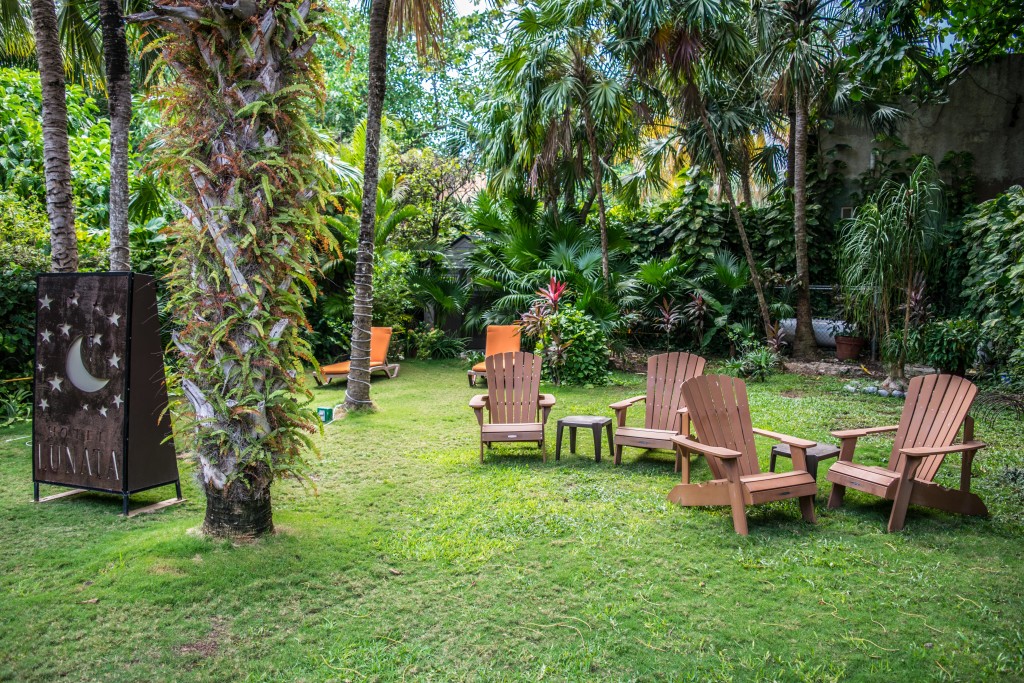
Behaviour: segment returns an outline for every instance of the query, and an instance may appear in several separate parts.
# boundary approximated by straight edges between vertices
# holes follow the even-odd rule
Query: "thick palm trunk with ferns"
[[[816,354],[817,346],[814,335],[810,296],[809,260],[807,246],[806,199],[807,123],[807,105],[801,89],[798,85],[794,93],[795,104],[794,129],[794,176],[793,181],[795,257],[797,279],[796,336],[793,352],[797,358],[807,358]]]
[[[75,272],[78,267],[78,253],[72,190],[64,70],[55,5],[53,0],[31,0],[31,11],[42,93],[42,121],[47,212],[49,217],[51,245],[51,269],[55,272]]]
[[[732,217],[736,225],[753,284],[764,329],[767,338],[773,337],[773,329],[770,313],[765,296],[757,264],[752,252],[747,233],[732,190],[727,166],[720,146],[710,121],[706,106],[702,100],[698,104],[702,126],[707,137],[718,168],[721,188],[729,205]]]
[[[310,11],[310,0],[240,0],[229,6],[215,0],[169,0],[130,20],[153,22],[171,34],[162,47],[162,61],[177,74],[163,89],[167,100],[162,166],[181,194],[179,205],[185,218],[176,224],[170,306],[181,326],[173,337],[181,358],[173,380],[180,392],[177,431],[195,456],[198,476],[208,499],[203,530],[215,536],[256,536],[272,530],[271,483],[279,477],[303,475],[304,454],[319,426],[305,399],[311,396],[302,371],[302,359],[312,361],[308,346],[297,334],[305,325],[302,290],[311,286],[311,240],[321,232],[325,175],[316,158],[320,140],[308,122],[323,93],[318,65],[310,54],[319,25],[318,13]]]
[[[130,260],[128,216],[129,193],[128,178],[128,155],[129,133],[132,111],[130,71],[130,64],[120,0],[99,0],[99,16],[102,33],[110,122],[110,163],[109,226],[110,232],[109,267],[110,271],[127,271],[131,269]]]
[[[362,205],[354,282],[353,326],[351,342],[350,371],[347,382],[345,404],[347,410],[357,410],[373,407],[370,395],[370,331],[372,320],[373,282],[372,284],[376,218],[376,201],[379,171],[380,136],[384,97],[386,90],[387,48],[387,34],[391,0],[372,0],[369,19],[369,76],[367,106],[366,144],[363,177]]]

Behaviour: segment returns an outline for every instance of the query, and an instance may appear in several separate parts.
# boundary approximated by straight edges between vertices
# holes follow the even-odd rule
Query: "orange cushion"
[[[350,370],[350,361],[345,361],[343,362],[322,366],[321,367],[321,373],[327,375],[344,374],[348,374]]]
[[[478,363],[473,366],[471,371],[473,372],[486,373],[486,363],[487,362],[483,361]]]

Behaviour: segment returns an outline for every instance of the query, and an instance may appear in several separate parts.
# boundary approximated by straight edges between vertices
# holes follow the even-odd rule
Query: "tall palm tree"
[[[689,121],[696,121],[703,131],[718,173],[721,189],[729,205],[750,271],[766,336],[772,335],[771,315],[742,217],[732,190],[730,171],[707,105],[707,83],[719,71],[736,71],[751,49],[741,27],[743,5],[737,0],[714,0],[680,3],[669,0],[652,0],[648,2],[625,3],[619,26],[620,39],[634,70],[643,77],[656,80],[656,87],[666,92],[671,108],[684,127]]]
[[[417,49],[421,55],[438,50],[437,37],[442,34],[442,24],[446,7],[445,0],[366,0],[369,4],[369,37],[367,117],[360,227],[355,276],[351,363],[345,398],[346,410],[357,410],[371,408],[369,367],[373,293],[372,275],[375,237],[381,125],[386,84],[388,34],[401,35],[410,30],[415,33]]]
[[[848,22],[848,14],[839,0],[765,0],[754,5],[755,30],[760,53],[751,70],[771,99],[783,110],[792,112],[791,129],[792,185],[793,193],[795,256],[797,283],[796,296],[796,337],[793,349],[796,357],[809,357],[816,353],[810,296],[810,274],[807,241],[807,169],[809,120],[815,103],[823,93],[827,93],[843,57],[841,40]]]
[[[179,191],[179,205],[185,219],[174,224],[173,268],[169,278],[172,307],[183,324],[173,339],[181,359],[171,383],[182,391],[177,431],[195,457],[197,475],[207,497],[204,531],[215,536],[256,536],[272,530],[271,484],[278,478],[303,476],[305,452],[313,446],[310,435],[318,432],[318,421],[305,403],[311,394],[302,372],[302,361],[313,362],[310,348],[300,335],[305,326],[304,294],[312,291],[313,239],[323,234],[322,214],[331,171],[322,163],[323,141],[310,123],[321,104],[320,68],[311,52],[324,17],[311,9],[311,1],[257,0],[226,5],[218,0],[167,0],[130,19],[160,26],[169,34],[162,42],[162,60],[176,75],[161,87],[168,106],[160,151],[163,171]]]
[[[130,199],[128,177],[129,135],[132,112],[131,67],[120,0],[99,0],[99,21],[101,26],[108,105],[110,120],[110,161],[109,216],[110,243],[109,248],[109,267],[111,271],[131,271],[129,241],[128,210]]]
[[[51,269],[55,272],[75,272],[78,267],[78,255],[68,137],[65,79],[56,8],[53,0],[31,0],[31,12],[42,94],[42,123],[44,150],[44,169],[47,211],[51,228]]]

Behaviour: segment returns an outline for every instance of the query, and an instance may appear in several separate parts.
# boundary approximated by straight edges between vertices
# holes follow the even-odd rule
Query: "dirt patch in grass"
[[[790,389],[780,392],[780,395],[784,397],[794,399],[798,398],[802,398],[806,395],[804,392]]]
[[[223,619],[216,617],[211,620],[211,632],[205,637],[193,642],[184,644],[175,648],[178,654],[206,658],[216,655],[219,649],[225,631]]]

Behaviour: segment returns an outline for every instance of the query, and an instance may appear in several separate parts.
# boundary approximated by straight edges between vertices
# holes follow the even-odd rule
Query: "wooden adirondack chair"
[[[496,442],[536,442],[542,450],[542,455],[546,463],[545,426],[551,409],[556,401],[553,395],[539,393],[541,373],[541,359],[533,354],[522,352],[509,352],[488,356],[485,361],[488,393],[474,396],[468,404],[474,409],[481,431],[480,462],[484,460],[484,446]],[[484,420],[484,408],[488,413],[488,420]]]
[[[987,444],[973,440],[974,421],[968,413],[978,388],[964,377],[932,374],[913,378],[910,382],[899,424],[895,426],[838,431],[832,435],[842,440],[839,459],[829,470],[826,477],[834,484],[827,507],[836,508],[842,504],[846,488],[851,487],[893,501],[888,527],[889,533],[903,528],[909,503],[962,514],[986,516],[987,508],[978,496],[970,492],[971,466],[976,451]],[[887,468],[853,463],[853,457],[858,437],[896,431],[894,443]],[[934,484],[933,480],[946,454],[962,453],[960,489],[950,489]],[[953,443],[963,424],[963,443]]]
[[[397,376],[400,368],[399,364],[389,364],[387,358],[392,331],[392,327],[371,327],[370,359],[370,373],[381,371],[385,372],[389,379]],[[350,360],[337,363],[321,366],[320,373],[313,375],[320,385],[329,384],[334,378],[347,379],[350,369]]]
[[[706,362],[704,358],[693,354],[676,352],[657,355],[648,358],[647,391],[645,395],[637,396],[609,405],[616,412],[617,430],[614,437],[614,464],[619,466],[624,446],[648,449],[674,449],[673,436],[680,434],[689,434],[690,421],[682,396],[681,388],[684,382],[703,373]],[[645,427],[626,427],[626,418],[629,407],[640,401],[645,401]],[[675,471],[680,471],[682,454],[677,450]]]
[[[475,364],[468,372],[469,386],[475,386],[478,377],[486,377],[486,357],[507,352],[519,352],[521,348],[520,325],[489,325],[486,332],[485,361]]]
[[[803,519],[815,523],[814,501],[818,485],[806,470],[805,453],[815,442],[753,428],[745,384],[737,378],[711,375],[693,378],[683,385],[682,393],[701,442],[686,435],[672,437],[677,449],[683,450],[683,462],[687,464],[690,450],[706,456],[715,479],[701,484],[687,483],[689,473],[684,471],[682,483],[674,487],[667,497],[669,501],[685,506],[731,505],[735,531],[743,536],[749,534],[745,506],[771,501],[798,498]],[[794,471],[782,473],[761,472],[754,441],[755,433],[790,445]]]

